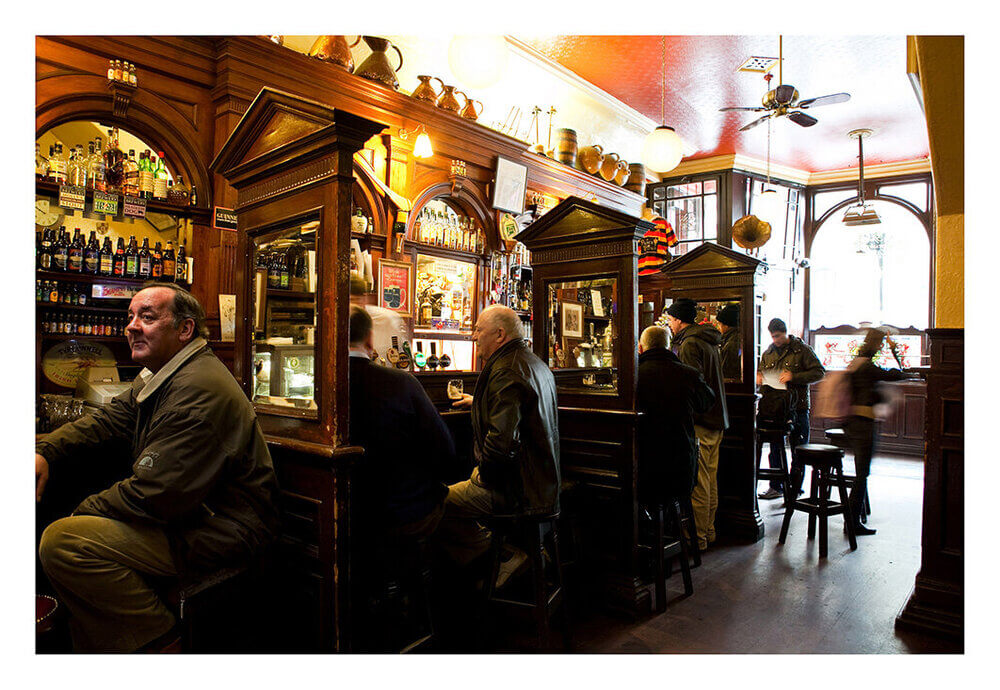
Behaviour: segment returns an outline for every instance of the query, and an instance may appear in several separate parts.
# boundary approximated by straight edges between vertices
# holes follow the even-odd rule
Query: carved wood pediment
[[[517,235],[516,239],[533,251],[537,248],[591,244],[596,241],[627,240],[630,247],[633,239],[640,236],[653,226],[637,217],[575,197],[568,197]]]
[[[672,261],[663,269],[663,273],[670,275],[716,273],[755,273],[761,266],[763,262],[744,254],[713,243],[705,243],[681,257]]]
[[[293,112],[281,106],[275,106],[267,116],[267,120],[262,120],[257,126],[259,134],[240,158],[238,163],[244,163],[315,132],[330,123],[318,119],[304,117],[301,113]]]

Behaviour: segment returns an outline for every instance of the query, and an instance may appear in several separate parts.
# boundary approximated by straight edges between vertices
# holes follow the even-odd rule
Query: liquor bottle
[[[449,355],[444,353],[439,357],[438,365],[440,370],[444,370],[448,368],[451,364],[451,359]]]
[[[184,245],[180,243],[177,253],[176,259],[175,282],[182,285],[188,284],[188,267],[186,254]]]
[[[81,306],[86,306],[89,300],[88,289],[87,285],[79,285],[77,293],[77,304]]]
[[[126,272],[126,251],[123,237],[118,237],[117,244],[113,260],[113,275],[121,277],[124,277]]]
[[[36,279],[36,302],[44,301],[42,299],[43,290],[45,289],[43,285],[43,281],[40,279]]]
[[[163,253],[162,258],[162,276],[164,280],[173,281],[176,273],[176,260],[172,242],[168,240],[166,249]]]
[[[61,290],[62,303],[72,305],[77,301],[76,290],[76,283],[69,283],[68,285],[64,285]]]
[[[135,150],[130,148],[128,156],[123,162],[124,177],[123,188],[123,194],[135,197],[139,197],[139,164],[135,158]]]
[[[395,367],[399,361],[400,355],[398,341],[398,336],[393,335],[391,338],[391,346],[386,351],[386,358],[391,367]]]
[[[111,193],[119,193],[123,191],[125,176],[125,156],[119,145],[119,129],[115,127],[108,131],[108,147],[104,154],[106,192]]]
[[[267,265],[268,271],[268,287],[273,289],[280,288],[280,267],[278,263],[276,253],[272,252],[268,257]]]
[[[130,63],[129,66],[128,76],[128,80],[129,84],[133,87],[137,87],[137,80],[136,69],[134,63]]]
[[[48,174],[48,159],[41,154],[40,145],[37,141],[35,147],[35,170],[36,178],[45,178]]]
[[[436,354],[436,343],[431,341],[430,346],[430,355],[426,361],[427,366],[430,371],[434,371],[437,367],[439,363],[439,360]]]
[[[161,243],[157,241],[154,248],[151,252],[151,272],[150,277],[154,280],[162,280],[163,274],[163,264]]]
[[[56,281],[50,281],[48,284],[49,293],[48,296],[48,302],[53,303],[57,303],[60,301],[59,288],[59,283]]]
[[[105,162],[102,150],[102,140],[99,135],[94,141],[93,152],[88,163],[89,169],[89,176],[92,186],[96,191],[107,192],[105,177]]]
[[[88,241],[84,251],[84,272],[90,274],[95,275],[99,273],[100,261],[100,248],[97,240],[95,231],[91,229]]]
[[[138,260],[138,277],[148,280],[151,276],[151,264],[152,258],[147,238],[143,238],[143,242],[137,254]]]
[[[114,251],[111,243],[110,236],[105,236],[99,255],[99,274],[103,276],[109,276],[113,274],[113,265]]]
[[[137,243],[134,235],[131,235],[125,253],[125,277],[136,278],[139,276],[138,269],[138,258]]]
[[[426,357],[422,350],[422,341],[416,341],[416,351],[413,356],[414,365],[422,372],[426,366]]]
[[[280,289],[290,289],[290,275],[288,265],[288,256],[283,252],[278,254],[280,277]]]
[[[68,178],[70,184],[84,187],[88,186],[88,159],[84,154],[82,146],[74,147],[71,161],[68,164]],[[91,153],[92,151],[92,141],[91,143]]]
[[[122,81],[122,77],[123,73],[120,59],[116,59],[114,63],[114,72],[113,77],[115,81]]]
[[[54,242],[55,242],[54,231],[52,228],[46,228],[42,234],[41,248],[39,254],[39,267],[43,270],[53,270],[53,266]]]
[[[181,174],[177,174],[176,179],[171,186],[168,187],[168,202],[179,205],[187,205],[190,192],[184,183]]]
[[[49,159],[49,178],[58,184],[65,184],[67,181],[67,161],[63,154],[63,148],[61,143],[56,143],[52,151],[52,154]]]
[[[107,74],[107,78],[109,81],[113,81],[115,72],[114,65],[114,60],[109,58],[109,64]]]
[[[476,248],[477,253],[483,253],[485,246],[485,236],[482,230],[477,230],[477,243],[477,250]]]
[[[412,236],[415,240],[419,242],[423,242],[422,228],[423,224],[423,211],[414,219],[414,222],[412,232]]]
[[[68,250],[69,244],[66,231],[65,226],[61,226],[58,238],[54,246],[53,261],[53,270],[60,271],[66,271],[68,266]]]
[[[168,173],[163,159],[164,153],[160,150],[157,154],[158,158],[156,166],[154,170],[153,187],[153,198],[160,200],[167,200],[167,189]]]
[[[408,341],[403,341],[402,348],[399,354],[399,358],[395,366],[400,369],[408,370],[412,368],[412,357]]]
[[[197,206],[197,191],[195,185],[191,185],[189,197],[189,206]]]
[[[154,173],[150,156],[150,151],[147,149],[140,155],[138,172],[139,178],[139,197],[145,199],[151,199],[153,192],[153,181]]]
[[[433,309],[428,294],[425,293],[424,299],[420,305],[419,318],[419,323],[422,325],[430,325],[433,314]]]

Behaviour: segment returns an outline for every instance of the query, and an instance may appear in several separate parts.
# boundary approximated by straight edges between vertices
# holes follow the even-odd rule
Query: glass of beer
[[[464,390],[463,379],[450,379],[447,383],[447,394],[449,399],[454,400],[459,400],[463,398]]]

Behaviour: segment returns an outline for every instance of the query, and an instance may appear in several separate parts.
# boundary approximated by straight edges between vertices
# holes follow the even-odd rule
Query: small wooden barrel
[[[556,136],[557,140],[555,148],[555,159],[567,165],[573,166],[576,162],[577,148],[577,135],[575,130],[567,128],[561,128],[556,130]]]
[[[625,188],[645,197],[645,190],[646,182],[644,165],[641,163],[631,163],[629,166],[629,176],[624,185]]]

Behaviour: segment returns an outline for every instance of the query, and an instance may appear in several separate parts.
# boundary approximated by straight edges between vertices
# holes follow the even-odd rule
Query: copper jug
[[[437,77],[425,75],[418,75],[417,77],[420,83],[410,95],[416,99],[428,101],[435,103],[439,95],[430,83],[431,80],[437,80],[442,87],[444,86],[443,82]]]
[[[309,51],[309,56],[314,57],[330,62],[343,68],[350,72],[354,71],[354,64],[350,48],[357,44],[361,40],[359,36],[353,43],[348,44],[345,36],[333,35],[322,35],[317,37]]]
[[[464,118],[472,120],[477,120],[484,108],[483,104],[477,100],[467,98],[465,107],[461,110],[460,115]],[[477,111],[474,104],[479,104],[479,110]]]
[[[577,156],[577,167],[591,174],[598,174],[604,161],[603,148],[599,145],[592,145],[580,149]]]
[[[630,174],[629,164],[623,160],[619,160],[618,167],[614,179],[615,183],[620,186],[625,186]]]
[[[361,36],[372,52],[355,71],[356,75],[372,80],[381,82],[394,89],[398,88],[398,81],[396,74],[402,66],[403,62],[402,55],[398,48],[387,39],[369,36]],[[391,67],[388,56],[388,48],[393,48],[397,52],[399,59],[399,65],[395,70]]]
[[[600,169],[600,175],[605,181],[613,182],[617,173],[620,159],[617,153],[610,153],[605,154],[603,162]]]
[[[457,113],[462,109],[462,105],[455,96],[456,93],[461,94],[468,103],[468,98],[462,91],[457,91],[455,86],[445,85],[442,84],[442,92],[437,101],[436,105],[441,108],[449,111]]]

